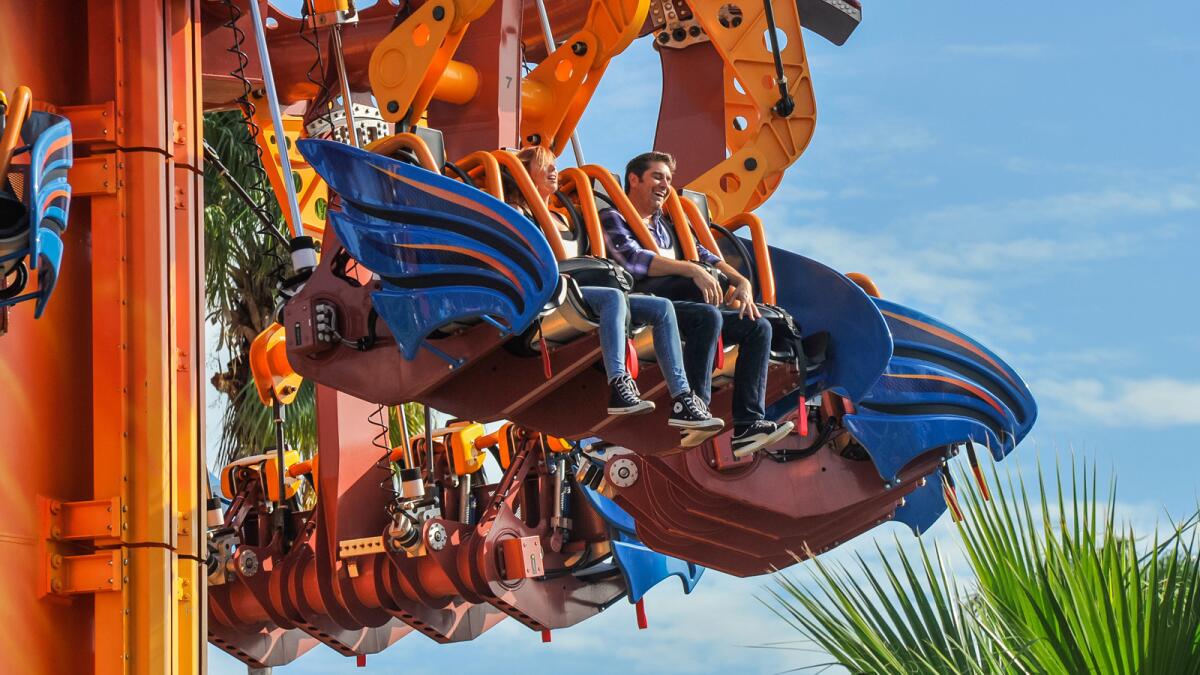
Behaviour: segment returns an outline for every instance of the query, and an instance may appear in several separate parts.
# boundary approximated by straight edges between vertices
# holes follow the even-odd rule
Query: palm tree
[[[210,381],[226,398],[217,458],[221,465],[242,456],[257,454],[275,443],[271,408],[262,405],[255,392],[249,366],[249,346],[256,336],[273,322],[277,299],[275,290],[280,279],[288,273],[288,253],[277,237],[268,234],[261,220],[209,161],[205,170],[205,283],[209,322],[217,328],[216,350],[224,359]],[[285,230],[278,203],[266,185],[257,148],[239,111],[226,111],[206,114],[204,135],[234,179],[245,188],[279,232]],[[285,434],[290,445],[310,452],[315,448],[314,399],[312,382],[305,381],[285,417]]]
[[[275,443],[271,408],[260,403],[254,388],[249,365],[249,347],[254,338],[272,323],[277,310],[276,286],[289,272],[288,253],[280,238],[269,233],[260,217],[218,172],[214,163],[208,162],[205,171],[205,281],[208,306],[207,320],[217,328],[216,350],[223,360],[210,382],[226,399],[217,456],[220,465],[241,457],[260,453]],[[204,134],[235,182],[245,187],[261,213],[280,232],[286,231],[278,201],[267,185],[259,153],[241,114],[235,110],[206,114]],[[293,403],[286,407],[285,432],[286,442],[307,456],[316,450],[314,385],[305,379]],[[420,433],[424,427],[424,413],[416,404],[406,404],[402,411],[410,434]],[[388,410],[389,442],[394,446],[400,444],[399,423],[400,408]]]
[[[1056,469],[1052,485],[1039,466],[1033,493],[1023,479],[991,471],[995,497],[989,502],[969,479],[959,481],[965,519],[957,524],[958,542],[975,579],[961,585],[947,569],[940,547],[920,541],[913,550],[896,541],[890,554],[876,544],[881,561],[873,565],[860,555],[851,567],[812,560],[808,585],[788,575],[778,574],[767,602],[779,616],[832,657],[823,667],[839,665],[855,673],[1108,673],[1200,673],[1200,561],[1196,548],[1199,513],[1147,539],[1118,522],[1113,484],[1107,501],[1099,501],[1095,468],[1072,462],[1069,470]]]

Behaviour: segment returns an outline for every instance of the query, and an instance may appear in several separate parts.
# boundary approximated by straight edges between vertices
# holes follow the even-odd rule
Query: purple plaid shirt
[[[651,261],[656,254],[642,247],[626,221],[616,209],[609,208],[599,212],[600,222],[605,236],[608,255],[632,274],[636,280],[647,278]],[[659,209],[652,217],[648,226],[650,232],[660,249],[670,248],[672,244],[673,222]],[[721,259],[696,242],[700,261],[715,266]]]

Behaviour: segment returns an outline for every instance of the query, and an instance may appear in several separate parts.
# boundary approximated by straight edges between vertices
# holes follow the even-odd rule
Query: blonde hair
[[[555,163],[555,156],[552,151],[541,145],[524,148],[517,152],[516,156],[529,174],[531,178],[535,170],[545,171],[546,167]],[[528,210],[531,208],[517,186],[516,181],[506,175],[504,179],[505,201],[511,205]]]
[[[517,153],[517,157],[522,163],[531,175],[536,170],[545,170],[547,166],[555,163],[555,156],[552,151],[544,146],[539,145],[523,148]]]

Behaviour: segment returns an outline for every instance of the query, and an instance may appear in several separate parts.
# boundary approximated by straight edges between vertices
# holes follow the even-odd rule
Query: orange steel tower
[[[0,625],[0,651],[12,673],[143,673],[202,672],[205,658],[202,493],[203,480],[203,348],[201,133],[200,0],[5,0],[0,6],[0,90],[26,85],[33,90],[34,106],[66,116],[73,126],[76,161],[69,175],[74,192],[63,267],[52,308],[35,323],[30,302],[14,307],[0,345],[0,475],[6,497],[0,505]]]

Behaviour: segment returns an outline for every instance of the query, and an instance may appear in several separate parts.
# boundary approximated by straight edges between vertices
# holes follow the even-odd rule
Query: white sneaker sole
[[[748,456],[765,447],[781,440],[789,434],[793,429],[795,425],[791,422],[786,422],[778,427],[776,431],[771,434],[763,436],[740,448],[733,449],[732,454],[738,458]]]
[[[654,411],[656,406],[652,401],[647,401],[643,400],[640,404],[629,407],[617,408],[607,407],[607,412],[609,416],[636,415],[645,414]]]
[[[725,426],[723,420],[716,418],[711,418],[704,420],[697,420],[693,421],[687,420],[681,420],[672,418],[668,420],[668,425],[675,428],[686,430],[720,431]]]
[[[681,434],[680,448],[689,448],[696,447],[719,433],[724,428],[704,430],[684,430]]]

